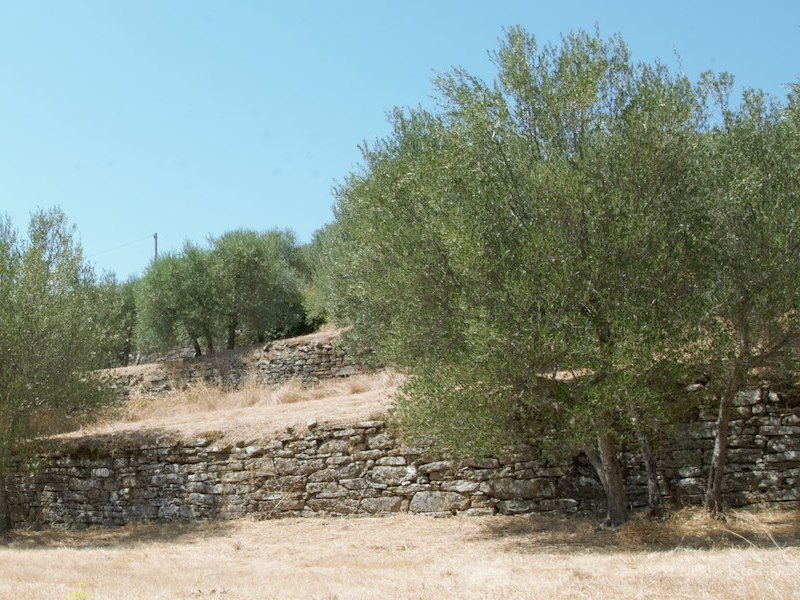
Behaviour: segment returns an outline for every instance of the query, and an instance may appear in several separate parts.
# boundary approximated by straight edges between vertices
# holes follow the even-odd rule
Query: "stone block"
[[[347,495],[348,490],[335,482],[309,482],[306,486],[306,493],[313,494],[320,498],[336,498],[343,497]]]
[[[481,483],[480,490],[488,495],[492,496],[499,499],[520,499],[551,498],[556,495],[557,487],[555,481],[544,478],[528,480],[521,480],[509,478],[504,478]]]
[[[800,464],[800,450],[791,450],[774,454],[767,454],[764,456],[764,460],[767,464],[782,463],[796,463]]]
[[[757,404],[761,402],[761,394],[759,390],[748,390],[737,393],[733,400],[733,404],[735,407],[750,406]]]
[[[368,438],[366,443],[369,450],[383,450],[391,448],[394,446],[394,441],[389,434],[385,433],[380,433]]]
[[[408,510],[413,513],[440,513],[466,509],[469,505],[469,498],[461,494],[453,492],[418,492],[413,496]]]
[[[523,500],[516,499],[512,500],[503,500],[497,503],[498,510],[501,514],[508,515],[531,513],[536,511],[539,505],[538,501],[532,500]]]
[[[767,450],[770,452],[776,452],[781,453],[794,450],[800,450],[800,436],[796,437],[770,438],[767,444]]]
[[[759,433],[764,436],[800,436],[800,426],[790,426],[773,425],[769,426],[763,426],[759,428]]]
[[[452,481],[443,481],[441,484],[441,489],[445,491],[451,491],[461,493],[471,493],[477,491],[480,485],[478,481],[460,480],[456,480]]]
[[[412,467],[377,466],[367,473],[367,478],[372,481],[387,485],[398,485],[405,481],[406,482],[412,481],[416,476],[416,470]]]
[[[405,457],[399,456],[386,456],[376,460],[376,465],[381,466],[406,466],[406,461]],[[421,472],[424,472],[421,466],[418,470]]]
[[[396,512],[400,511],[402,501],[402,497],[378,497],[374,498],[365,498],[360,501],[360,510],[372,514],[383,514]]]
[[[461,466],[476,469],[495,469],[500,466],[500,462],[495,458],[468,458],[461,461]]]
[[[318,449],[318,455],[343,454],[349,453],[352,445],[350,441],[345,439],[333,439],[321,444]]]
[[[457,464],[454,461],[446,460],[444,461],[439,461],[423,464],[418,467],[419,473],[427,475],[433,473],[452,473],[457,468]]]
[[[470,508],[461,513],[466,516],[491,516],[496,513],[496,509],[493,507],[486,507],[482,508]]]
[[[197,493],[191,493],[188,497],[190,503],[197,506],[210,506],[214,504],[214,498],[211,494]]]

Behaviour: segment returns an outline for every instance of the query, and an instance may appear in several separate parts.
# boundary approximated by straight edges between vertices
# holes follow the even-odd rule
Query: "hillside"
[[[96,425],[65,434],[63,438],[156,430],[177,434],[182,437],[191,437],[207,431],[217,432],[220,437],[232,442],[260,440],[288,428],[305,427],[309,421],[339,423],[368,419],[387,412],[398,385],[398,378],[387,372],[355,376],[351,379],[335,380],[307,388],[298,383],[287,383],[280,386],[250,385],[243,389],[230,391],[200,384],[186,390],[152,398],[135,396],[106,416]]]
[[[106,374],[119,383],[127,399],[102,414],[94,425],[62,434],[65,438],[153,431],[164,432],[186,438],[210,431],[231,442],[262,440],[288,428],[304,427],[311,421],[337,424],[367,419],[387,413],[401,379],[390,371],[365,373],[355,366],[340,368],[346,361],[335,347],[340,330],[327,330],[307,335],[276,341],[266,346],[250,347],[189,359],[170,358],[164,361],[111,369]],[[270,383],[269,377],[277,363],[283,364],[282,383]],[[322,376],[318,364],[322,360],[327,365],[332,354],[339,357]],[[297,378],[284,371],[287,364],[298,369]],[[318,365],[310,378],[306,364]]]

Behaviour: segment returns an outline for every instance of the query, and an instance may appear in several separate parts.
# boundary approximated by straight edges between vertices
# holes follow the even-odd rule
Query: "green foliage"
[[[283,231],[258,232],[242,230],[227,233],[211,241],[208,249],[187,243],[180,254],[164,256],[152,265],[137,288],[137,307],[139,314],[138,339],[144,348],[168,349],[188,339],[200,353],[202,341],[209,352],[222,340],[231,349],[237,340],[262,341],[294,333],[304,322],[301,291],[302,277],[297,270],[303,266],[293,234]]]
[[[329,239],[332,234],[332,225],[329,224],[316,231],[311,242],[301,247],[301,258],[304,264],[305,282],[303,290],[303,304],[306,315],[306,323],[311,327],[316,328],[329,320],[327,298],[331,295],[330,291],[331,283],[327,272],[323,267],[327,252],[332,248]]]
[[[92,304],[94,308],[95,318],[98,322],[100,330],[100,335],[96,341],[96,349],[101,360],[101,365],[105,367],[123,366],[127,365],[135,349],[135,334],[137,321],[134,288],[137,282],[132,279],[125,283],[118,283],[113,275],[105,277],[96,284],[93,289],[94,298]]]
[[[173,255],[164,255],[152,264],[136,289],[136,307],[138,316],[137,327],[137,345],[142,348],[162,350],[173,346],[184,337],[180,327],[180,297],[177,290],[179,258]]]
[[[105,334],[101,322],[96,318],[95,301],[97,292],[92,271],[84,261],[81,248],[74,242],[74,231],[60,210],[34,212],[25,239],[20,239],[7,219],[0,224],[0,475],[5,471],[9,457],[20,450],[21,444],[35,435],[64,425],[64,420],[78,418],[109,398],[109,394],[89,372],[102,364],[105,357],[97,349],[97,341]]]
[[[414,376],[400,406],[407,427],[443,445],[502,445],[513,439],[535,439],[551,431],[567,432],[576,446],[589,445],[600,430],[623,431],[634,415],[653,415],[646,423],[656,430],[669,411],[652,409],[661,400],[663,383],[684,370],[679,357],[687,342],[686,321],[704,310],[698,292],[704,273],[696,257],[703,251],[709,223],[695,199],[702,184],[703,134],[707,110],[690,82],[661,65],[633,65],[623,41],[582,33],[567,36],[560,47],[537,48],[534,38],[514,28],[495,56],[500,76],[490,85],[460,70],[438,78],[440,112],[395,111],[391,136],[364,150],[365,172],[352,176],[339,191],[335,223],[330,232],[324,277],[335,284],[331,305],[336,321],[354,325],[350,343],[374,351],[381,360],[408,369]]]
[[[213,241],[213,273],[219,287],[221,313],[228,336],[228,347],[233,348],[233,337],[240,334],[246,339],[259,342],[288,335],[304,323],[301,291],[301,278],[295,267],[299,264],[295,236],[287,231],[271,231],[263,234],[252,231],[240,230],[227,233]]]
[[[747,91],[739,108],[729,106],[733,76],[706,74],[695,84],[659,63],[634,64],[622,39],[579,32],[541,49],[523,29],[513,28],[494,56],[499,76],[487,83],[459,69],[437,78],[438,110],[395,110],[391,135],[364,149],[364,170],[351,176],[339,190],[335,222],[326,233],[319,284],[336,322],[353,326],[348,343],[412,374],[397,410],[411,438],[465,451],[488,450],[519,440],[552,440],[561,448],[583,448],[597,467],[607,493],[616,484],[614,443],[630,435],[641,442],[686,413],[677,384],[702,369],[721,398],[719,429],[723,447],[730,402],[749,376],[770,374],[764,368],[785,369],[800,355],[800,196],[799,86],[793,86],[786,106]],[[724,453],[716,450],[712,472],[723,473]],[[617,522],[624,520],[624,502],[614,499]]]
[[[733,363],[739,363],[744,371],[754,367],[772,367],[792,361],[800,330],[800,201],[800,173],[796,167],[800,155],[800,136],[797,95],[793,94],[787,107],[770,102],[761,92],[745,91],[741,107],[730,109],[723,90],[719,93],[724,121],[710,136],[712,191],[709,214],[715,234],[711,248],[715,269],[708,282],[709,302],[714,308],[708,330],[714,344],[710,346],[708,356],[717,371],[730,372]]]

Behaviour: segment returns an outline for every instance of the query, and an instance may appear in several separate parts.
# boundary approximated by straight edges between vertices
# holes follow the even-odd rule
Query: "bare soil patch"
[[[513,599],[596,598],[620,599],[709,598],[790,600],[800,598],[800,514],[796,512],[742,513],[730,523],[711,522],[696,511],[687,511],[665,524],[635,522],[617,531],[600,531],[591,519],[538,516],[435,519],[408,515],[379,518],[343,519],[291,519],[258,522],[249,520],[178,526],[142,526],[74,532],[16,532],[0,550],[0,598],[29,599],[215,598],[236,599],[271,598],[337,600],[360,598],[393,599],[418,598]],[[697,536],[687,541],[685,527]]]

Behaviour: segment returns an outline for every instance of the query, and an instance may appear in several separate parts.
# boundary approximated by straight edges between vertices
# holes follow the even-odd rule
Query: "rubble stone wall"
[[[216,444],[213,434],[187,440],[151,432],[123,438],[113,436],[51,441],[6,481],[13,526],[78,527],[93,525],[118,525],[148,521],[162,522],[230,518],[253,515],[263,518],[330,515],[368,515],[404,512],[439,515],[461,513],[469,515],[510,514],[551,511],[580,512],[604,510],[604,491],[587,461],[582,456],[550,462],[528,446],[508,456],[450,460],[399,444],[381,420],[341,425],[311,423],[301,431],[289,429],[267,441],[227,445]],[[766,503],[792,507],[800,506],[800,408],[788,406],[778,395],[758,391],[739,394],[730,437],[730,462],[726,471],[726,500],[732,507]],[[701,415],[701,419],[683,430],[672,445],[659,453],[663,495],[679,503],[697,503],[702,496],[713,440],[713,415]],[[633,506],[643,506],[647,495],[645,472],[637,455],[625,452],[621,454],[630,500]]]
[[[118,388],[123,396],[135,391],[141,394],[156,397],[197,384],[219,385],[232,389],[240,387],[243,382],[253,379],[261,383],[278,384],[294,379],[310,385],[326,379],[350,376],[363,371],[363,367],[354,364],[337,345],[338,331],[327,333],[275,341],[262,348],[238,351],[223,351],[197,358],[174,359],[160,363],[143,372],[139,369],[119,369],[114,376]]]
[[[280,383],[293,379],[314,383],[320,380],[353,375],[361,369],[349,361],[341,349],[335,345],[336,337],[325,339],[298,344],[290,340],[279,340],[264,348],[263,355],[257,363],[258,374],[261,380],[267,383]]]

